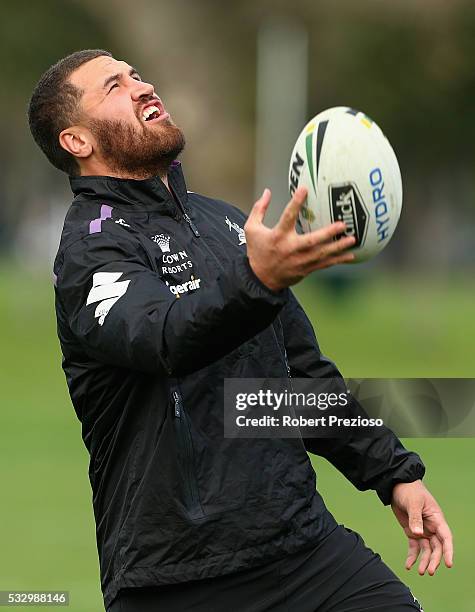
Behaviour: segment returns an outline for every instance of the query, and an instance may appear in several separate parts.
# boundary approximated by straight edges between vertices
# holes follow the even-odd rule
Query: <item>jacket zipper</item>
[[[294,387],[292,379],[291,371],[288,359],[287,351],[286,350],[285,346],[284,344],[283,350],[284,358],[287,371],[287,377],[290,390],[290,392],[294,392]],[[291,408],[293,415],[294,416],[295,416],[293,408]]]
[[[272,326],[274,335],[279,351],[285,362],[286,367],[288,384],[290,392],[293,393],[294,391],[294,387],[292,377],[291,370],[285,345],[283,342],[283,351],[279,343],[277,333],[273,324]],[[297,415],[293,406],[290,404],[289,409],[291,416],[295,418]]]
[[[185,490],[186,504],[191,516],[194,518],[204,516],[204,514],[199,497],[198,489],[194,467],[193,454],[193,448],[189,423],[188,418],[184,409],[182,399],[178,390],[173,391],[175,421],[177,425],[178,439],[183,460],[182,465],[185,482]]]
[[[192,231],[196,237],[200,237],[200,234],[196,226],[191,219],[187,213],[183,211],[183,217],[185,220],[189,225]],[[180,202],[180,207],[182,208],[181,204]]]
[[[212,257],[216,263],[218,269],[223,270],[223,266],[215,254],[203,238],[195,224],[186,212],[184,206],[176,192],[171,188],[172,193],[179,207],[182,214],[183,219],[188,225],[194,236],[201,239],[201,243],[209,253]]]
[[[287,371],[287,375],[289,379],[292,379],[291,371],[288,359],[287,351],[284,345],[284,357]]]
[[[287,377],[289,380],[290,386],[292,391],[292,384],[291,379],[292,379],[290,366],[289,364],[287,352],[285,346],[285,344],[283,344],[283,349],[282,351],[281,346],[278,340],[277,333],[275,329],[274,324],[272,324],[273,335],[279,351],[284,360],[287,373]]]
[[[183,218],[189,226],[195,237],[200,237],[200,233],[198,229],[192,220],[186,212],[185,208],[178,195],[175,191],[170,184],[170,190],[179,208]]]

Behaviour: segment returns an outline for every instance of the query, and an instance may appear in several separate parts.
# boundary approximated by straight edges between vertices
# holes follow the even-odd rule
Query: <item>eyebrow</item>
[[[108,77],[107,77],[103,84],[103,89],[106,89],[112,82],[117,81],[121,79],[123,75],[123,73],[117,73]],[[138,72],[135,68],[131,67],[129,71],[129,76],[136,75],[140,77],[139,73]]]

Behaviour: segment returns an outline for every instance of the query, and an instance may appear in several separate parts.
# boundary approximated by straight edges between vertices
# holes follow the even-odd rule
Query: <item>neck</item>
[[[85,164],[81,166],[81,176],[108,176],[116,178],[136,180],[143,180],[153,178],[157,174],[153,174],[125,173],[117,173],[110,169],[107,165],[100,162],[98,162],[91,164]],[[160,178],[168,190],[170,191],[167,174],[160,174]]]

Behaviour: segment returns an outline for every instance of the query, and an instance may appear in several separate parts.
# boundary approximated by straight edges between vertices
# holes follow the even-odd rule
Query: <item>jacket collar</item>
[[[71,188],[75,196],[75,202],[79,203],[85,199],[99,199],[123,209],[133,206],[135,210],[150,211],[156,211],[168,215],[174,216],[179,213],[180,209],[175,199],[163,182],[158,176],[144,180],[124,179],[105,176],[79,176],[81,177],[69,177]],[[185,209],[187,209],[187,189],[180,162],[175,160],[170,167],[167,177],[171,189]]]

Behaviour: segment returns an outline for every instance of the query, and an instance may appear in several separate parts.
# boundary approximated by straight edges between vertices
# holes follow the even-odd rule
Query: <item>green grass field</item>
[[[2,349],[0,353],[1,412],[0,428],[2,501],[1,523],[0,590],[13,589],[70,590],[70,611],[93,612],[103,610],[99,583],[90,487],[87,476],[88,457],[82,443],[80,425],[75,416],[67,394],[55,330],[52,286],[47,278],[36,278],[6,262],[0,266],[0,326]],[[475,320],[473,313],[475,290],[468,279],[453,279],[444,283],[402,279],[391,283],[381,278],[337,299],[320,284],[308,283],[297,291],[314,323],[323,350],[337,362],[344,375],[356,377],[474,376],[475,370]],[[338,521],[360,532],[364,538],[409,585],[427,612],[474,612],[473,547],[475,543],[473,520],[475,439],[420,439],[405,440],[406,445],[420,453],[428,467],[426,482],[443,507],[454,532],[456,546],[455,567],[450,570],[443,568],[432,578],[403,570],[407,541],[389,509],[382,506],[374,493],[360,493],[322,459],[315,459],[320,489]]]

